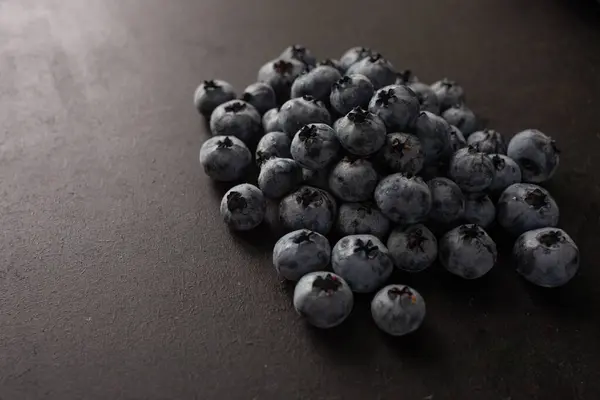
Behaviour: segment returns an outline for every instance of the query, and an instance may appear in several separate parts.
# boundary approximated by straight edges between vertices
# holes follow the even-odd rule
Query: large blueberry
[[[411,129],[419,114],[420,107],[418,99],[415,93],[409,88],[405,86],[393,85],[382,87],[377,91],[369,103],[369,111],[379,116],[385,124],[388,132],[402,132]]]
[[[220,212],[222,217],[228,226],[233,230],[244,231],[252,229],[260,225],[264,218],[266,210],[266,206],[265,199],[261,191],[257,187],[247,183],[235,186],[227,191],[222,199],[220,207]]]
[[[329,233],[333,225],[337,212],[337,206],[335,200],[332,195],[323,190],[308,186],[302,186],[296,191],[288,195],[281,200],[279,207],[279,216],[282,223],[283,227],[289,230],[308,229],[325,235]]]
[[[356,107],[345,116],[337,120],[334,127],[338,140],[344,149],[353,154],[359,156],[367,156],[375,153],[383,146],[386,139],[386,128],[382,120],[376,115],[358,107]]]
[[[445,78],[441,80],[436,82],[431,85],[432,90],[436,93],[440,105],[440,109],[442,112],[456,104],[462,104],[465,100],[465,96],[463,88],[458,84],[454,81]]]
[[[374,53],[370,48],[364,47],[353,47],[346,51],[341,57],[339,61],[342,69],[346,71],[354,64],[374,54]]]
[[[306,66],[300,61],[293,59],[276,59],[268,62],[259,69],[257,81],[269,84],[274,90],[278,104],[282,104],[290,98],[290,94],[292,83],[300,74],[306,70]]]
[[[442,224],[448,224],[460,220],[463,216],[465,205],[465,197],[457,184],[447,178],[441,177],[430,179],[427,183],[431,192],[432,200],[432,206],[429,214],[429,218],[432,222]]]
[[[524,182],[539,183],[545,182],[551,178],[557,170],[559,163],[559,151],[556,146],[555,141],[540,131],[534,129],[530,129],[518,133],[510,140],[507,151],[507,155],[514,160],[521,167],[522,177]]]
[[[391,232],[387,242],[387,246],[395,266],[401,270],[409,272],[420,272],[431,266],[436,259],[438,254],[438,249],[437,240],[435,236],[428,228],[421,224],[416,224],[403,227],[398,227]]]
[[[452,147],[451,136],[452,128],[444,119],[430,112],[425,111],[418,113],[414,129],[415,135],[418,137],[425,155],[425,165],[435,164],[439,162],[443,162],[448,160],[452,153]]]
[[[218,181],[234,181],[239,179],[243,176],[251,162],[252,156],[246,145],[240,140],[234,136],[216,136],[209,139],[202,145],[199,156],[200,163],[208,176],[212,179]]]
[[[356,74],[343,77],[333,84],[329,100],[332,108],[340,114],[344,115],[351,111],[355,107],[367,108],[370,101],[374,93],[374,87],[367,77]]]
[[[271,158],[262,165],[258,178],[258,186],[266,197],[276,199],[284,196],[296,189],[301,185],[303,180],[302,169],[294,160],[287,158]]]
[[[210,121],[210,128],[213,136],[226,135],[236,136],[241,140],[248,145],[255,144],[259,139],[262,133],[262,122],[260,114],[253,106],[242,100],[232,100],[216,107],[211,116]]]
[[[506,144],[501,134],[494,130],[487,129],[475,132],[468,136],[467,140],[467,144],[474,147],[477,151],[488,154],[506,154]]]
[[[379,54],[375,53],[355,63],[348,68],[347,73],[348,75],[359,74],[366,76],[371,82],[375,90],[379,89],[386,86],[395,84],[396,78],[396,71],[390,61],[384,58]]]
[[[497,256],[496,244],[480,225],[469,224],[460,226],[447,232],[440,240],[439,245],[439,258],[440,262],[449,272],[466,279],[475,279],[484,275],[492,269],[496,262]]]
[[[305,126],[297,132],[292,141],[291,146],[291,152],[292,156],[303,168],[310,169],[320,169],[325,167],[335,159],[339,151],[340,146],[333,129],[326,124],[314,123]]]
[[[242,99],[256,108],[257,111],[262,115],[269,110],[274,108],[277,106],[275,93],[273,89],[269,84],[262,82],[258,82],[250,85],[245,89],[242,95]]]
[[[286,158],[290,158],[291,156],[290,150],[291,140],[287,134],[283,132],[269,132],[262,137],[258,143],[256,150],[256,164],[260,167],[269,159],[275,157]]]
[[[378,181],[378,175],[371,163],[365,159],[359,159],[351,157],[345,157],[339,162],[338,162],[332,170],[329,177],[329,187],[332,193],[341,200],[348,202],[357,202],[370,200],[377,185]]]
[[[479,152],[472,146],[458,150],[451,158],[448,171],[449,176],[464,192],[478,192],[483,191],[489,187],[493,180],[495,172],[494,166],[491,160],[486,154]]]
[[[376,236],[383,241],[390,228],[390,222],[372,202],[364,202],[362,203],[344,203],[339,207],[338,216],[336,222],[336,231],[343,236],[358,234],[370,234]]]
[[[306,229],[302,229],[288,233],[279,239],[274,246],[272,260],[275,267],[279,275],[288,280],[296,281],[308,273],[325,270],[330,261],[331,247],[327,238],[320,234]]]
[[[341,74],[336,68],[329,66],[319,66],[306,73],[299,76],[294,82],[291,89],[291,98],[299,97],[309,95],[326,104],[329,103],[332,86],[341,78]]]
[[[450,124],[455,126],[467,137],[477,130],[478,124],[477,118],[474,112],[465,105],[463,104],[455,104],[442,113],[442,117]]]
[[[388,170],[396,173],[401,172],[411,176],[420,172],[423,167],[425,157],[419,139],[413,135],[405,133],[391,133],[386,136],[386,141],[379,154],[378,161]]]
[[[206,117],[210,117],[215,108],[220,105],[236,98],[236,94],[232,85],[225,81],[219,80],[205,80],[196,88],[194,95],[194,104],[199,113],[200,113]]]
[[[380,290],[374,297],[371,303],[371,314],[376,325],[383,331],[392,336],[402,336],[415,331],[421,326],[426,314],[426,308],[424,299],[416,290],[404,285],[389,285]]]
[[[491,185],[489,186],[488,190],[492,193],[499,194],[509,186],[515,183],[520,183],[522,179],[521,170],[517,163],[508,156],[501,154],[490,154],[489,156],[495,168],[495,175]]]
[[[310,96],[302,96],[304,97],[294,98],[289,100],[280,108],[279,115],[279,119],[283,131],[292,136],[305,125],[313,123],[331,124],[331,118],[329,113],[323,103]]]
[[[374,197],[377,205],[382,212],[390,219],[394,222],[401,224],[414,224],[425,220],[431,208],[432,200],[431,193],[426,183],[419,177],[408,177],[400,173],[396,173],[388,176],[379,182],[375,190]]]

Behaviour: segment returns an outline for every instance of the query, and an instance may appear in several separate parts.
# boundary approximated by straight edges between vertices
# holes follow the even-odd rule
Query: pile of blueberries
[[[409,71],[398,72],[382,55],[364,47],[351,48],[339,58],[318,62],[307,48],[295,44],[260,68],[257,80],[238,98],[232,86],[223,80],[206,80],[195,90],[194,101],[197,110],[209,120],[212,137],[201,146],[199,162],[212,180],[239,183],[224,194],[219,211],[231,230],[249,231],[264,222],[267,198],[278,202],[279,223],[289,232],[278,240],[273,251],[273,263],[280,277],[297,282],[293,298],[294,309],[312,325],[326,329],[344,322],[353,308],[353,293],[376,293],[370,306],[376,326],[394,336],[404,335],[417,329],[425,317],[425,302],[417,291],[405,285],[384,286],[395,268],[412,273],[423,271],[437,259],[446,270],[465,279],[477,279],[491,270],[497,260],[497,245],[485,230],[496,223],[514,239],[513,262],[517,272],[535,285],[554,288],[569,282],[579,268],[579,250],[568,234],[557,227],[560,211],[550,192],[538,185],[552,178],[559,164],[559,153],[552,138],[533,128],[518,133],[507,143],[499,132],[483,128],[476,114],[466,106],[463,88],[447,78],[427,86]],[[253,155],[258,169],[257,186],[247,183]],[[332,248],[326,234],[342,237]]]

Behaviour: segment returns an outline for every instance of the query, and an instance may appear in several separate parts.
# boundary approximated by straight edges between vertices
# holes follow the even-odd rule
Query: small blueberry
[[[523,182],[542,183],[548,180],[553,176],[557,169],[559,164],[559,151],[555,143],[550,137],[535,129],[530,129],[518,133],[511,139],[508,145],[507,154],[512,159],[520,166],[522,174]]]
[[[303,168],[312,169],[320,169],[325,167],[334,160],[338,153],[340,146],[333,129],[325,124],[317,123],[313,123],[304,126],[297,132],[292,141],[291,146],[291,152],[293,159],[297,161]]]
[[[388,239],[387,246],[395,266],[399,269],[408,272],[419,272],[424,270],[433,264],[438,255],[438,251],[437,240],[435,236],[428,228],[421,224],[416,224],[403,227],[398,227],[393,230]]]
[[[261,191],[257,187],[250,184],[245,183],[235,186],[225,193],[220,206],[220,213],[227,225],[233,230],[244,231],[252,229],[260,225],[264,218],[266,210],[266,205],[264,197]]]
[[[331,247],[327,238],[320,234],[306,229],[301,229],[289,233],[280,238],[275,244],[272,257],[274,265],[279,275],[288,280],[297,281],[303,276],[309,273],[319,271],[325,270],[330,261]]]
[[[340,143],[348,152],[358,156],[368,156],[375,153],[384,145],[386,138],[386,128],[382,120],[376,115],[356,106],[347,115],[337,120],[333,127]]]
[[[447,232],[440,240],[439,245],[439,258],[440,262],[449,272],[466,279],[475,279],[481,277],[490,271],[496,263],[497,255],[496,244],[480,225],[469,224],[460,226]]]
[[[372,165],[368,160],[351,157],[345,157],[339,161],[331,171],[329,178],[329,185],[330,190],[335,196],[343,201],[350,202],[357,202],[366,201],[372,199],[374,190],[378,182],[378,175]]]
[[[426,314],[426,308],[424,299],[416,290],[404,285],[389,285],[380,290],[374,297],[371,303],[371,312],[374,322],[381,330],[390,335],[395,336],[402,336],[415,331],[422,325]]]
[[[251,162],[252,155],[245,144],[235,136],[216,136],[209,139],[202,145],[199,156],[200,163],[208,176],[212,179],[218,181],[234,181],[242,178]]]
[[[432,197],[429,188],[420,177],[408,177],[400,173],[396,173],[388,176],[380,181],[375,190],[374,197],[377,205],[384,215],[394,222],[401,224],[414,224],[425,220],[431,208],[432,202]]]
[[[370,101],[369,106],[369,111],[379,116],[385,124],[388,132],[403,132],[412,127],[419,114],[419,103],[416,94],[409,88],[405,86],[393,85],[382,87],[378,90]]]
[[[281,200],[279,207],[279,216],[282,223],[283,227],[289,230],[308,229],[325,235],[329,233],[332,227],[337,214],[337,206],[334,197],[324,190],[308,186],[302,186],[296,191],[288,195]]]
[[[253,106],[242,100],[232,100],[216,107],[211,116],[210,121],[210,128],[213,136],[228,135],[237,137],[248,145],[255,144],[259,139],[262,134],[262,123],[260,114]]]

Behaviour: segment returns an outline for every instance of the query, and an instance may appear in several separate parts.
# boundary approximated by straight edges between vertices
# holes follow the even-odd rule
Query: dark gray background
[[[290,1],[154,0],[0,0],[0,399],[426,399],[583,399],[600,398],[598,257],[600,178],[596,156],[600,150],[600,17],[592,2],[551,0]],[[378,49],[400,68],[411,68],[428,83],[448,75],[465,86],[470,106],[490,121],[490,126],[509,136],[531,126],[553,135],[563,150],[560,172],[548,186],[561,206],[561,225],[576,239],[582,253],[582,271],[566,288],[551,291],[537,290],[521,281],[508,263],[501,263],[488,277],[469,285],[435,269],[415,277],[394,277],[415,286],[427,299],[428,317],[418,336],[393,341],[378,332],[368,316],[368,298],[359,298],[354,315],[340,329],[320,333],[306,327],[291,309],[289,287],[278,280],[270,263],[270,240],[233,237],[218,218],[219,192],[204,175],[197,160],[199,147],[208,135],[190,100],[198,82],[213,76],[231,81],[239,91],[254,80],[259,66],[296,41],[310,47],[319,57],[338,56],[347,48],[360,44]],[[499,243],[504,252],[511,243]]]

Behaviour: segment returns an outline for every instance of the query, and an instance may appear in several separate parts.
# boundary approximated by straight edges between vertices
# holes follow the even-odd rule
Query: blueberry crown
[[[213,80],[205,80],[203,83],[205,89],[208,90],[212,90],[220,88],[220,85],[215,82],[217,81]]]
[[[341,281],[336,277],[331,274],[327,274],[325,277],[317,276],[313,282],[312,287],[314,289],[321,290],[319,291],[333,292],[337,291],[342,285]]]
[[[379,250],[378,246],[373,244],[372,240],[367,240],[366,242],[361,239],[357,239],[355,244],[354,253],[364,252],[365,256],[368,258],[375,258],[377,255]]]
[[[317,100],[314,96],[310,95],[303,95],[302,98],[305,101],[315,103],[317,102]]]
[[[318,66],[328,66],[332,67],[337,68],[336,65],[332,59],[323,59],[325,60],[321,60],[318,64]]]
[[[279,74],[283,75],[290,74],[293,72],[294,66],[292,63],[284,60],[277,60],[273,65],[274,70]]]
[[[407,234],[407,247],[412,250],[424,252],[425,250],[423,246],[427,239],[423,234],[422,229],[417,229]]]
[[[369,56],[369,60],[371,63],[380,62],[384,62],[386,61],[380,53],[371,53]]]
[[[302,127],[298,133],[298,135],[301,141],[307,141],[316,137],[317,135],[317,127],[313,125],[309,124]]]
[[[355,107],[348,113],[347,118],[351,121],[355,123],[362,123],[366,122],[369,118],[369,111],[365,110],[360,107]]]
[[[293,243],[298,244],[306,242],[313,242],[312,237],[314,236],[314,232],[307,230],[303,230],[297,234],[293,239]]]
[[[447,88],[450,88],[456,85],[456,82],[447,78],[443,78],[445,79],[442,79],[441,84]]]
[[[256,160],[259,165],[274,157],[274,155],[270,153],[260,150],[256,152]]]
[[[556,154],[560,154],[561,152],[559,148],[557,146],[555,141],[553,140],[551,140],[550,145],[553,150]]]
[[[503,158],[496,154],[491,159],[492,162],[494,166],[497,171],[500,171],[505,168],[506,164],[505,160]]]
[[[415,298],[414,294],[408,287],[404,286],[403,288],[394,287],[390,288],[387,292],[387,294],[390,300],[395,300],[400,297],[401,298],[405,296],[409,297],[413,303],[416,301],[416,296]]]
[[[369,204],[361,204],[357,209],[357,211],[360,217],[363,218],[368,214],[369,215],[371,215],[373,212],[373,206]]]
[[[306,48],[304,46],[296,44],[297,45],[293,45],[291,49],[292,53],[292,56],[295,58],[303,58],[304,54],[305,56],[307,51]]]
[[[459,231],[460,235],[466,240],[471,240],[479,238],[484,234],[483,230],[478,226],[474,224],[466,224],[468,225],[464,225],[460,226]]]
[[[404,83],[409,83],[413,75],[412,71],[409,69],[405,69],[407,70],[400,71],[397,75],[400,81]]]
[[[408,143],[407,145],[407,140],[402,138],[393,138],[391,142],[391,146],[392,152],[393,152],[401,156],[403,155],[404,150],[409,148]]]
[[[225,106],[224,110],[227,112],[237,113],[242,111],[246,109],[247,106],[245,102],[237,101]]]
[[[225,137],[224,139],[218,141],[217,143],[217,147],[220,149],[226,148],[230,148],[233,146],[233,142],[229,137]]]
[[[320,193],[315,190],[309,188],[305,188],[304,190],[299,193],[296,197],[296,202],[304,208],[306,208],[312,204],[318,205],[322,199]]]
[[[544,246],[549,247],[555,246],[561,243],[565,242],[565,238],[561,231],[557,230],[551,230],[553,231],[543,233],[538,237],[538,241]]]
[[[549,201],[548,202],[548,197],[543,191],[538,188],[535,188],[527,193],[524,197],[524,201],[529,205],[538,210],[548,205]]]
[[[339,89],[342,86],[351,82],[351,78],[348,76],[346,75],[344,76],[338,80],[333,84],[333,88]]]
[[[248,92],[244,92],[242,96],[241,95],[241,100],[248,102],[252,101],[252,100],[254,97],[255,96]]]
[[[242,194],[236,191],[232,191],[227,196],[227,207],[230,212],[240,211],[245,209],[247,207],[247,203],[246,199],[242,195]]]
[[[376,104],[376,105],[385,107],[389,105],[392,101],[393,100],[397,100],[397,97],[393,89],[389,89],[385,90],[382,90],[377,93]]]

